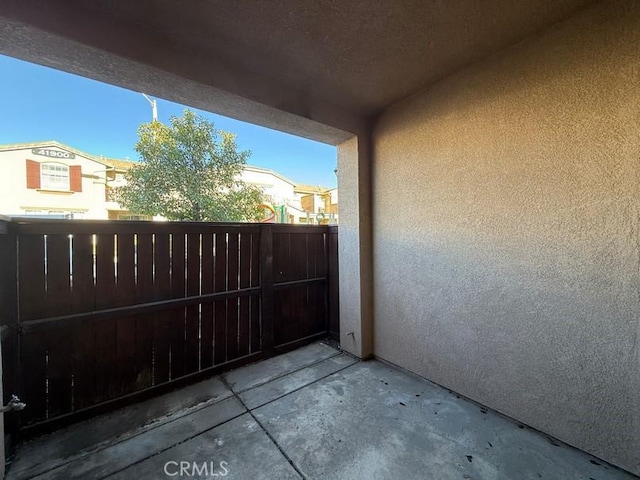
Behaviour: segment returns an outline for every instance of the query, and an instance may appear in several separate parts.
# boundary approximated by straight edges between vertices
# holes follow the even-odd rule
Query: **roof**
[[[281,174],[270,169],[249,165],[245,165],[243,170],[251,171],[268,174],[272,175],[290,184],[295,187],[296,183]]]
[[[133,167],[137,163],[127,160],[123,160],[108,158],[102,158],[102,161],[108,165],[118,170],[128,170]]]
[[[54,140],[48,140],[50,141],[32,142],[0,145],[0,151],[7,151],[25,149],[49,147],[52,146],[60,148],[107,166],[110,166],[104,158],[87,153]]]
[[[304,193],[325,194],[334,188],[323,187],[318,185],[319,186],[300,184],[296,184],[293,191]]]

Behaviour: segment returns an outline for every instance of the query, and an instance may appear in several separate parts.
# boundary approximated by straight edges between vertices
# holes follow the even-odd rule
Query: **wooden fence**
[[[228,224],[76,221],[14,219],[0,222],[0,298],[2,302],[4,390],[6,400],[14,392],[29,406],[7,425],[24,430],[50,428],[143,396],[303,345],[328,334],[338,335],[337,262],[337,227],[258,224]]]

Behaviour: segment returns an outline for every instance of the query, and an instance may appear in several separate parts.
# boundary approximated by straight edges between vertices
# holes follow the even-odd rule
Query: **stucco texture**
[[[373,319],[371,295],[372,290],[371,233],[370,174],[371,166],[369,138],[354,137],[338,146],[338,182],[340,186],[341,201],[348,207],[342,209],[340,214],[339,245],[340,323],[340,340],[341,348],[361,358],[367,358],[373,354]]]
[[[640,191],[640,5],[632,1],[603,2],[533,38],[469,68],[390,108],[381,116],[373,135],[374,355],[404,367],[634,473],[640,474],[639,247]]]

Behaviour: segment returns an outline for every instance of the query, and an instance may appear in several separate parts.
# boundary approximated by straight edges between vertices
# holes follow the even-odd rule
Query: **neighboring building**
[[[294,191],[295,183],[283,176],[269,169],[246,165],[243,170],[241,179],[248,184],[254,185],[262,189],[264,194],[265,202],[274,208],[274,221],[277,223],[300,223],[299,219],[305,216],[301,208],[299,201]]]
[[[338,210],[338,191],[337,187],[335,187],[326,191],[324,196],[325,204],[325,210],[327,213],[335,215],[337,220]]]
[[[266,200],[277,210],[282,208],[284,218],[275,220],[284,223],[293,223],[320,224],[337,223],[337,188],[329,189],[319,186],[312,186],[297,184],[276,172],[269,169],[247,165],[243,170],[242,179],[246,183],[255,185],[263,189]]]
[[[83,218],[108,219],[105,207],[105,177],[108,165],[92,156],[54,141],[38,143],[30,143],[0,146],[0,213],[5,215],[22,216],[52,216],[62,218]]]
[[[135,214],[121,207],[115,199],[115,189],[126,184],[125,173],[136,163],[126,160],[113,159],[100,157],[110,168],[106,173],[105,207],[108,213],[108,219],[113,220],[152,220],[150,216]],[[155,219],[161,219],[160,217]]]
[[[11,216],[42,216],[62,218],[104,219],[117,220],[151,220],[151,217],[130,212],[120,206],[114,197],[114,190],[125,184],[125,173],[136,164],[131,161],[94,156],[55,141],[0,146],[0,214]],[[273,170],[246,165],[241,176],[244,182],[258,186],[263,190],[266,200],[277,213],[275,221],[281,223],[337,223],[337,190],[300,186]],[[326,202],[326,198],[335,198],[335,205]],[[327,193],[333,191],[336,195],[332,197]],[[157,221],[163,217],[154,217]]]
[[[294,191],[305,214],[297,223],[330,224],[335,224],[338,220],[338,205],[337,188],[332,189],[328,189],[324,187],[298,184],[295,188]]]

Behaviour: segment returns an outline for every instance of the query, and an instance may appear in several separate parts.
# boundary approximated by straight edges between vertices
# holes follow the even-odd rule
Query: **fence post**
[[[0,387],[0,399],[3,405],[7,402],[11,395],[18,393],[19,372],[19,351],[17,293],[17,247],[15,227],[8,218],[0,216],[0,278],[0,347],[2,381]],[[8,435],[16,432],[19,426],[17,413],[11,413],[5,421],[4,414],[0,414],[0,440],[2,444],[0,450],[0,478],[4,477],[5,453],[5,443],[11,441]]]
[[[262,347],[263,355],[267,357],[274,355],[274,292],[273,285],[274,281],[273,268],[273,229],[271,225],[267,224],[261,225],[260,256],[260,274],[261,298]]]

